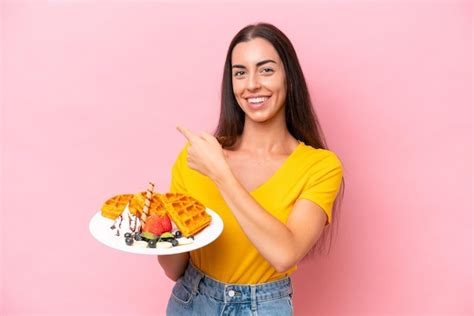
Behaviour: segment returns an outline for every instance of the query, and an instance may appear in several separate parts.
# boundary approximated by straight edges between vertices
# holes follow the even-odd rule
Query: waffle
[[[142,192],[134,195],[129,204],[129,209],[130,213],[141,218],[142,212],[143,211],[146,199],[146,192]],[[152,194],[151,203],[148,212],[148,216],[154,215],[156,214],[162,216],[166,214],[166,210],[160,198],[160,194],[156,192]]]
[[[109,199],[105,202],[104,203],[101,210],[101,215],[107,218],[114,220],[120,216],[128,203],[129,203],[133,196],[133,194],[122,194],[113,197]]]
[[[190,196],[179,193],[167,193],[161,196],[161,197],[167,212],[171,219],[186,238],[199,232],[210,224],[212,217],[207,213],[203,204]]]

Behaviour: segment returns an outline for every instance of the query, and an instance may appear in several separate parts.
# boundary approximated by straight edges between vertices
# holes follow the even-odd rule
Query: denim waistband
[[[252,285],[223,283],[208,276],[194,266],[190,259],[188,266],[182,279],[183,283],[191,290],[193,295],[200,293],[205,294],[219,301],[226,303],[245,303],[271,300],[291,296],[293,292],[292,283],[290,277],[286,277],[279,280]]]

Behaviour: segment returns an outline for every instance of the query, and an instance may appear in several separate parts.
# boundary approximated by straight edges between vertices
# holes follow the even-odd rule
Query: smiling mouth
[[[253,109],[257,109],[263,107],[266,103],[266,101],[271,97],[265,96],[261,96],[263,97],[254,97],[245,99],[247,100],[247,102],[248,106]]]

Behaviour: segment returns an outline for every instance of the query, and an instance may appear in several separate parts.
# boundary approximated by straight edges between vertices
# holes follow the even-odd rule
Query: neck
[[[281,115],[265,122],[256,122],[246,118],[244,128],[241,136],[237,142],[236,149],[251,152],[257,154],[288,154],[296,147],[297,142],[289,132],[287,129],[284,115]]]

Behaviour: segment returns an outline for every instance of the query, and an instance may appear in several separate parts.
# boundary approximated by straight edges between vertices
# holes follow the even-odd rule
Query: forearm
[[[183,275],[186,269],[188,263],[189,257],[189,252],[173,255],[167,255],[157,256],[158,261],[161,266],[165,272],[165,273],[171,280],[176,281]]]
[[[245,234],[260,253],[277,271],[281,272],[285,271],[295,263],[294,242],[294,237],[290,229],[258,204],[254,199],[237,180],[230,171],[225,172],[225,176],[214,180],[228,206],[229,206]]]

